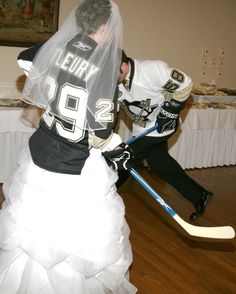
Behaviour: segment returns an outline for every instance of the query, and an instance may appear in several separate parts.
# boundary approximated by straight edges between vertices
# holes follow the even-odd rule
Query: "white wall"
[[[222,86],[236,88],[236,0],[148,0],[144,1],[126,0],[118,0],[123,17],[125,31],[124,40],[125,48],[128,54],[134,57],[149,59],[161,59],[166,61],[171,65],[183,70],[193,78],[195,85],[203,81],[211,82],[215,78],[218,86]],[[203,68],[202,63],[202,53],[203,49],[208,49],[209,53],[207,59],[207,67]],[[223,65],[219,69],[217,63],[219,60],[218,54],[222,48],[225,52],[225,56],[223,60]],[[222,77],[218,79],[217,72],[222,72]],[[203,70],[207,73],[205,79],[202,74]],[[213,60],[215,65],[211,66]]]
[[[236,9],[236,0],[147,0],[143,1],[139,0],[115,0],[119,6],[122,14],[124,25],[124,48],[129,56],[136,58],[153,59],[160,59],[164,60],[171,66],[177,67],[190,75],[197,86],[201,81],[210,82],[215,79],[218,86],[236,88],[236,19],[235,15]],[[23,48],[8,47],[1,46],[0,49],[0,62],[1,66],[0,77],[0,83],[14,83],[21,78],[22,74],[16,63],[16,58],[18,54]],[[78,1],[74,0],[60,0],[61,6],[60,5],[59,26],[62,23],[66,16]],[[202,53],[203,49],[208,49],[208,56],[204,59],[208,62],[206,67],[202,67]],[[223,65],[218,68],[219,52],[222,48],[225,53],[223,60]],[[218,78],[216,74],[222,72],[222,77]],[[202,75],[203,69],[206,74],[205,79]],[[216,63],[212,66],[212,62]]]

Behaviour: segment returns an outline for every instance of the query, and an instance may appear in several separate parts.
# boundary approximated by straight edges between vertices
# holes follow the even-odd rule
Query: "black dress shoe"
[[[213,193],[208,191],[204,191],[202,195],[201,201],[197,204],[195,206],[194,204],[196,211],[191,214],[190,216],[190,220],[195,220],[201,216],[205,211],[206,206],[211,199],[213,195]]]

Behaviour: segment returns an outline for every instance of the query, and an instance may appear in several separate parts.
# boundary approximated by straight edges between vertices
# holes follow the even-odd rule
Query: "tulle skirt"
[[[129,239],[129,228],[124,217],[125,211],[123,201],[117,193],[114,183],[117,179],[117,174],[108,167],[99,150],[92,150],[90,156],[86,162],[81,175],[72,175],[62,174],[46,171],[35,165],[32,160],[27,146],[21,153],[17,169],[13,175],[3,186],[4,195],[6,199],[0,212],[0,294],[104,294],[108,293],[123,294],[133,294],[138,290],[128,281],[128,270],[132,260],[132,254]]]

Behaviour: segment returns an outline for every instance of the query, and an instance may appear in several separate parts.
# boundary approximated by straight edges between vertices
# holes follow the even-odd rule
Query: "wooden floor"
[[[139,294],[210,294],[224,294],[236,293],[236,239],[230,240],[218,240],[197,238],[189,236],[163,209],[160,205],[147,194],[131,177],[119,191],[124,200],[126,207],[126,218],[131,230],[130,238],[132,245],[134,261],[130,271],[130,280],[136,285]],[[236,228],[236,166],[204,169],[199,169],[187,171],[190,175],[207,189],[214,192],[214,197],[207,210],[206,214],[197,221],[194,225],[205,226],[211,226],[230,225]],[[188,203],[171,187],[157,178],[146,169],[141,168],[137,170],[182,218],[187,221],[193,207]],[[0,188],[0,199],[4,198]]]
[[[210,294],[236,293],[236,239],[230,240],[218,240],[197,238],[189,236],[163,209],[142,187],[131,178],[119,191],[123,198],[126,205],[126,217],[131,229],[131,238],[134,260],[130,273],[131,281],[137,286],[139,294],[170,294],[174,293],[183,294]],[[205,214],[195,224],[200,226],[211,226],[232,225],[236,230],[236,166],[204,169],[188,170],[188,174],[210,191],[214,192],[214,197]],[[159,194],[184,220],[188,221],[189,215],[192,211],[192,206],[171,187],[146,170],[140,168],[139,172]]]

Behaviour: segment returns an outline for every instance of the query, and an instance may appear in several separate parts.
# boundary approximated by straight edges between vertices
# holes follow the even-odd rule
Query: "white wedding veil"
[[[58,119],[61,119],[80,128],[91,130],[98,130],[105,129],[108,123],[113,121],[114,96],[117,86],[118,75],[121,61],[122,37],[122,21],[118,7],[113,1],[107,0],[82,0],[72,11],[56,34],[55,34],[43,45],[34,59],[32,65],[30,72],[27,78],[23,92],[22,99],[27,102],[38,106],[45,109]]]

